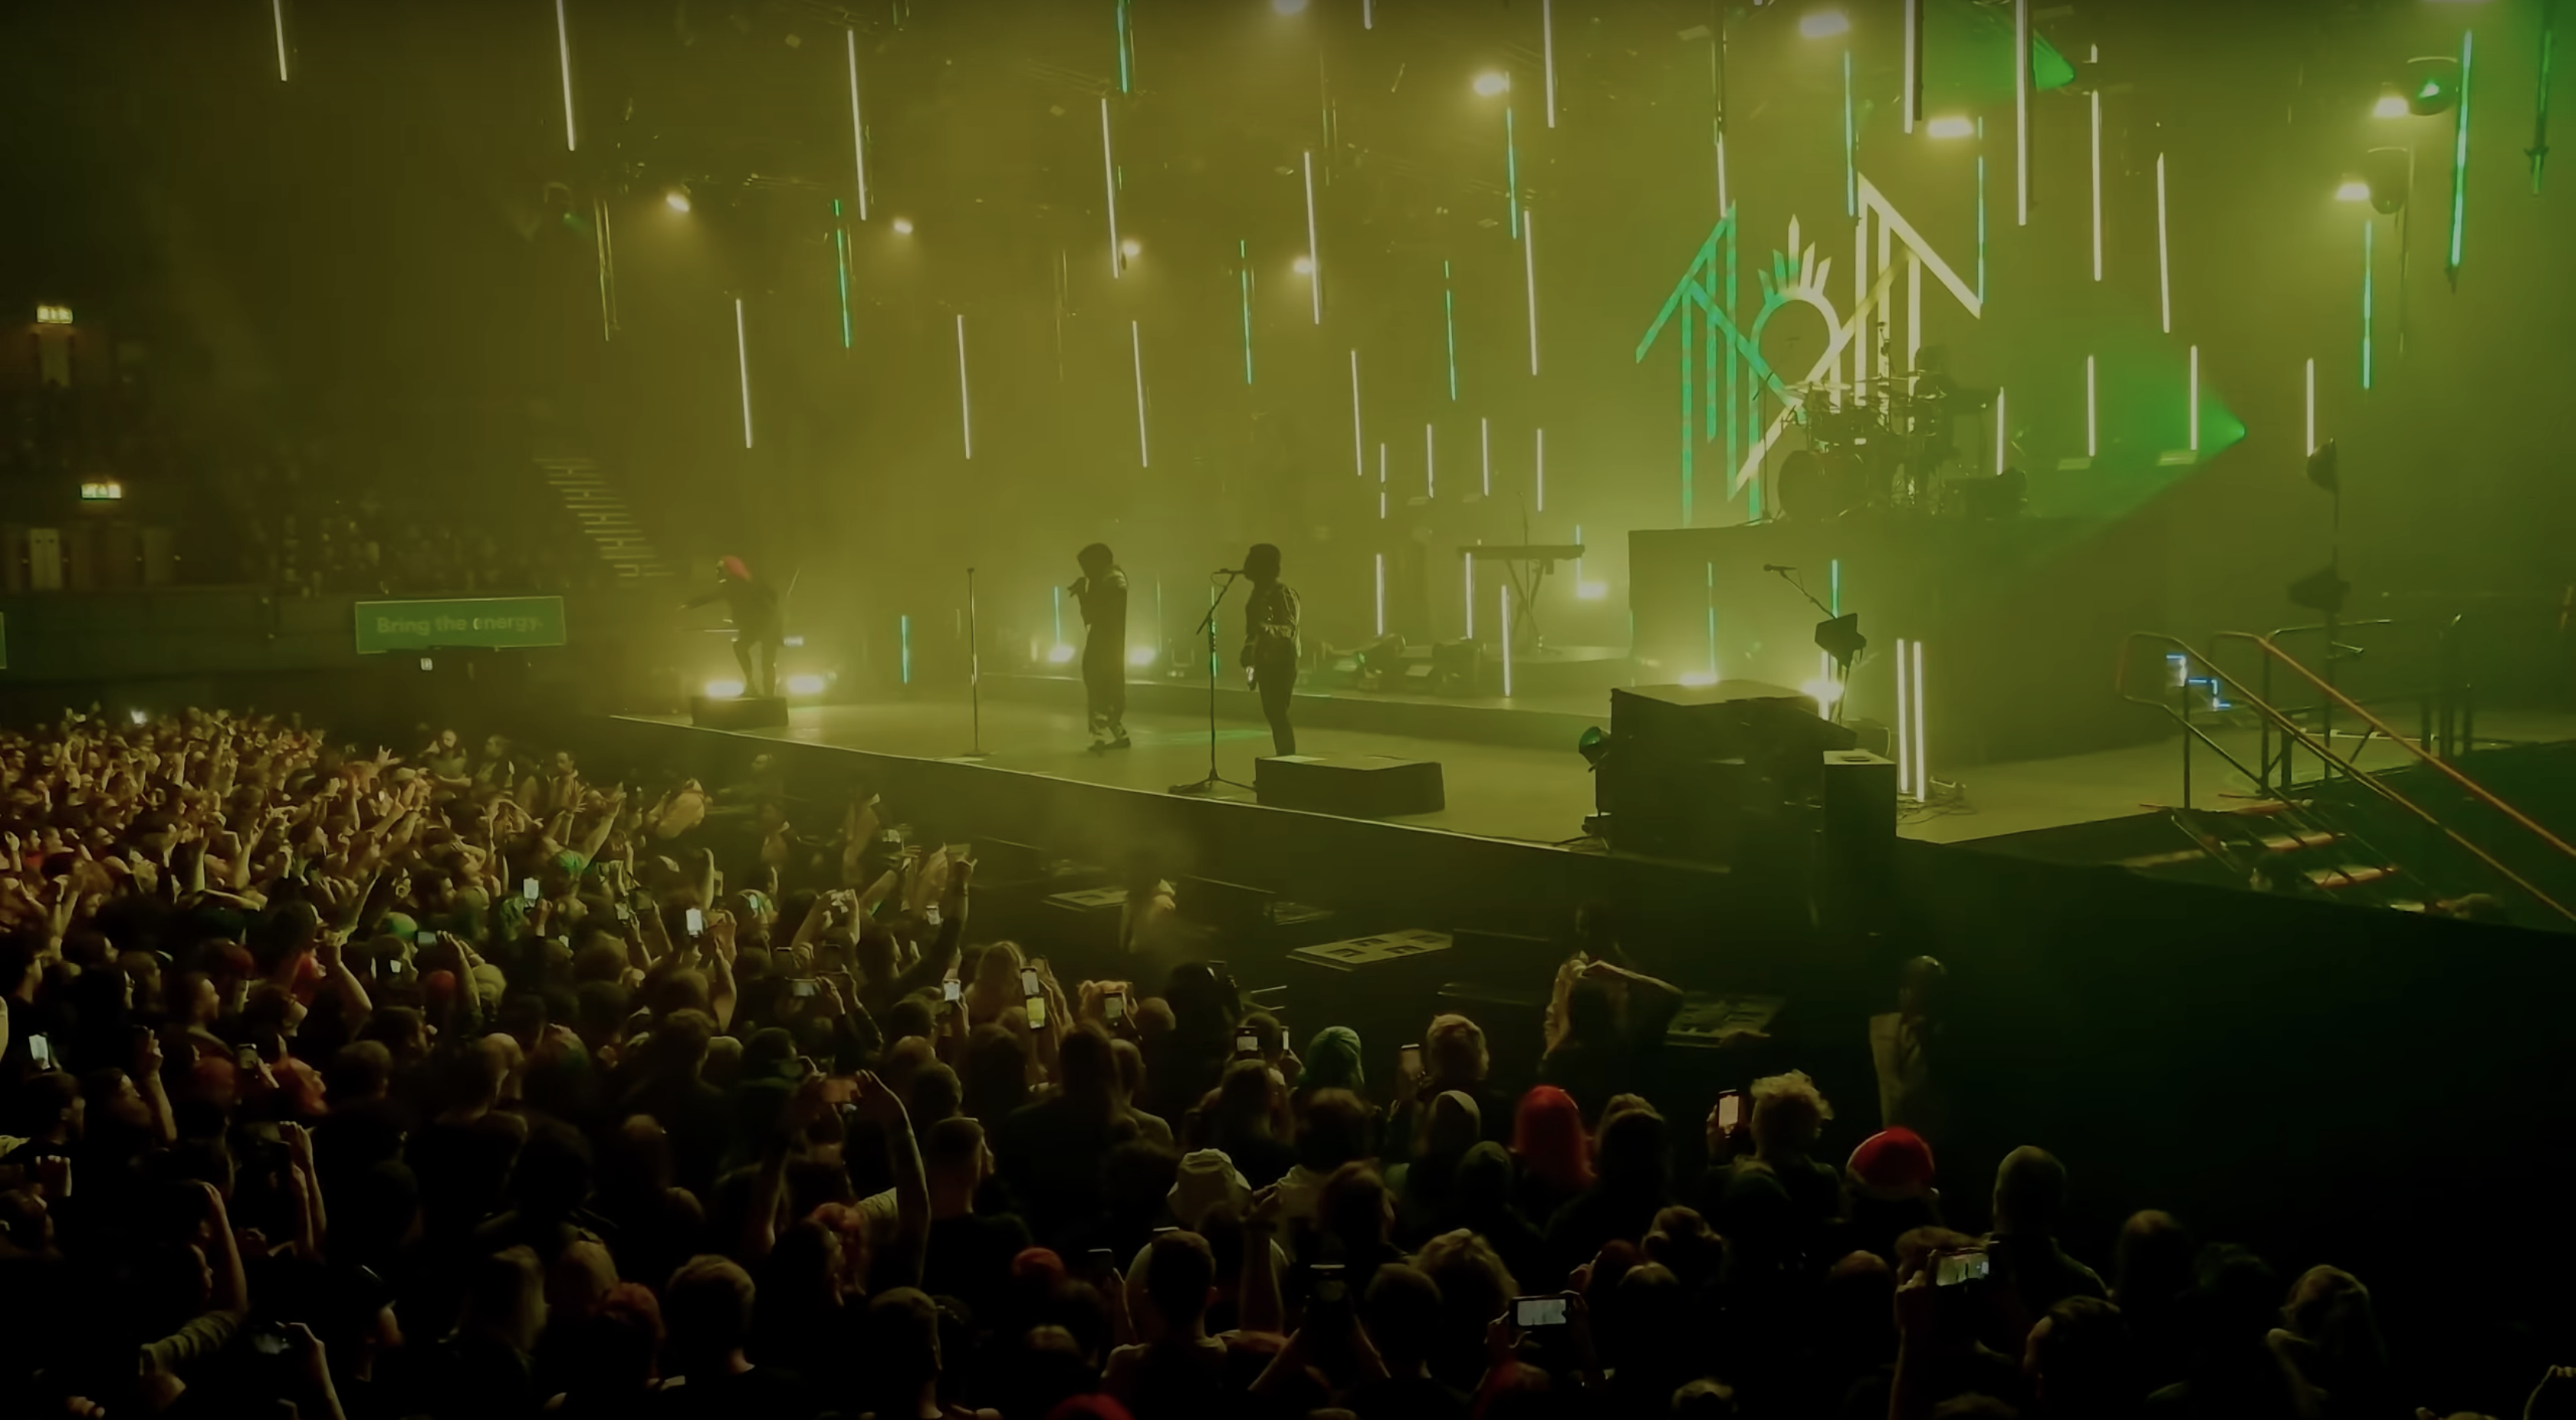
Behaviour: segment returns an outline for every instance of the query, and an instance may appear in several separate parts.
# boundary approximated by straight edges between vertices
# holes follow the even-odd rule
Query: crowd
[[[589,545],[579,523],[530,469],[494,479],[368,477],[330,465],[318,449],[302,457],[289,453],[232,467],[218,480],[237,577],[275,587],[284,595],[463,595],[562,591],[602,585],[614,572]]]
[[[0,742],[0,1414],[519,1417],[1387,1417],[2406,1417],[2363,1281],[2325,1266],[2286,1279],[2249,1251],[2198,1242],[2176,1217],[2142,1211],[2112,1239],[2058,1237],[2070,1174],[2040,1148],[2013,1151],[1990,1180],[1942,1178],[1930,1133],[1887,1127],[1831,1158],[1821,1144],[1834,1109],[1803,1073],[1771,1074],[1693,1118],[1669,1118],[1644,1099],[1674,988],[1598,952],[1559,971],[1536,1085],[1503,1089],[1476,1021],[1436,1015],[1383,1081],[1354,1032],[1315,1021],[1300,1048],[1213,963],[1185,951],[1157,980],[1059,980],[1049,960],[976,933],[973,854],[907,834],[889,805],[858,795],[818,831],[787,820],[774,765],[729,788],[592,784],[573,757],[441,733],[406,754],[360,752],[286,719],[193,713],[136,726],[75,718]],[[1172,899],[1146,888],[1120,939],[1167,948]],[[2574,1378],[2553,1371],[2533,1413],[2563,1411]]]

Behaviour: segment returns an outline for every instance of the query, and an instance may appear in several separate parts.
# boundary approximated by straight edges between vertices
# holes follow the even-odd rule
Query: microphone
[[[1762,572],[1770,573],[1795,571],[1799,569],[1792,566],[1773,564],[1764,564],[1761,568]]]
[[[1237,576],[1244,575],[1244,569],[1236,568],[1221,568],[1215,570],[1214,575],[1220,575]]]

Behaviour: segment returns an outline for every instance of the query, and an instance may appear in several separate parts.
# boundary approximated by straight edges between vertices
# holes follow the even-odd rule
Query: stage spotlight
[[[1801,34],[1808,39],[1822,39],[1847,34],[1851,27],[1846,15],[1838,9],[1813,10],[1801,18],[1799,25]]]
[[[2408,109],[2417,116],[2432,116],[2449,111],[2459,100],[2460,63],[2454,55],[2421,56],[2408,61],[2406,87]]]
[[[713,679],[706,682],[702,689],[705,697],[711,699],[728,699],[741,697],[745,691],[745,683],[739,679]]]
[[[1605,582],[1594,580],[1586,580],[1577,582],[1576,595],[1579,600],[1594,601],[1606,599],[1610,590]]]
[[[1717,673],[1709,671],[1685,673],[1677,677],[1677,685],[1688,688],[1702,688],[1714,686],[1720,683],[1720,678]]]
[[[1308,0],[1272,0],[1272,9],[1282,15],[1293,15],[1301,13],[1307,8]]]
[[[148,715],[146,711],[140,708],[134,708],[129,711],[129,718],[132,725],[140,726],[146,723],[148,719]]]
[[[2393,119],[2409,116],[2411,109],[2406,94],[2389,85],[2375,103],[2372,110],[2374,118]]]
[[[1144,668],[1152,666],[1158,658],[1156,650],[1150,645],[1141,645],[1129,649],[1128,662],[1131,667]]]
[[[1472,87],[1477,95],[1485,97],[1497,96],[1508,92],[1511,86],[1509,74],[1499,71],[1488,71],[1475,76]]]
[[[1612,746],[1611,736],[1599,726],[1590,726],[1578,737],[1577,752],[1585,759],[1589,767],[1597,768],[1610,753]]]
[[[1141,243],[1132,237],[1121,242],[1121,253],[1126,260],[1133,261],[1141,256]]]
[[[899,235],[911,235],[914,230],[913,224],[909,218],[899,217],[893,220],[892,227],[895,233]]]
[[[1314,262],[1310,256],[1299,255],[1292,264],[1292,268],[1295,274],[1303,276],[1310,275],[1314,272]]]
[[[787,692],[792,695],[811,696],[822,694],[826,688],[827,682],[824,676],[816,674],[800,674],[787,677],[785,683]]]
[[[2371,199],[2371,191],[2367,182],[2355,175],[2344,179],[2334,192],[2335,199],[2340,202],[2353,203],[2368,203]]]
[[[1957,139],[1971,137],[1975,132],[1974,120],[1968,117],[1952,115],[1932,118],[1927,125],[1928,136],[1937,139]]]
[[[1057,644],[1049,648],[1046,658],[1050,664],[1062,665],[1073,661],[1077,653],[1073,646],[1066,644]]]
[[[1830,715],[1834,707],[1843,695],[1843,687],[1840,681],[1827,677],[1817,677],[1801,682],[1800,692],[1815,702],[1821,714]]]
[[[685,187],[675,187],[666,192],[665,203],[673,212],[687,215],[692,209],[692,203]]]

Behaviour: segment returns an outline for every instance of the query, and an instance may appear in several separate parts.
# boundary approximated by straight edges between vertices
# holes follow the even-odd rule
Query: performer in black
[[[1247,551],[1243,571],[1253,584],[1245,609],[1245,639],[1241,655],[1242,665],[1249,671],[1273,734],[1276,755],[1287,756],[1297,753],[1294,730],[1290,720],[1291,697],[1298,672],[1300,599],[1294,589],[1280,581],[1281,555],[1276,545],[1256,544]]]
[[[743,672],[744,695],[768,698],[776,696],[777,660],[784,641],[777,595],[767,584],[755,580],[740,557],[726,556],[717,564],[718,586],[682,604],[685,611],[721,599],[727,604],[729,617],[737,631],[732,649]],[[765,664],[765,678],[755,660]],[[765,647],[766,656],[754,655]]]
[[[1131,741],[1124,725],[1128,581],[1108,545],[1094,542],[1076,555],[1083,574],[1067,588],[1077,600],[1088,629],[1081,664],[1087,700],[1092,752],[1130,749]]]

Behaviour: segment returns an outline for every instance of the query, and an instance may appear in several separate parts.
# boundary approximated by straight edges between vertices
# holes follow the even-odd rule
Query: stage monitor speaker
[[[1898,798],[1895,763],[1881,756],[1858,750],[1829,751],[1822,756],[1821,820],[1815,878],[1819,919],[1829,924],[1865,928],[1883,924],[1891,915],[1895,884],[1894,862]]]
[[[1479,643],[1469,640],[1436,642],[1432,648],[1433,677],[1436,689],[1443,694],[1474,695],[1482,692],[1483,649]]]
[[[1460,967],[1450,934],[1424,929],[1410,929],[1292,949],[1284,959],[1294,1019],[1306,1025],[1328,1022],[1352,1026],[1368,1046],[1367,1069],[1391,1080],[1399,1046],[1418,1042],[1425,1026],[1437,1010],[1436,994],[1442,982]]]
[[[1358,818],[1374,818],[1437,812],[1445,808],[1445,789],[1440,763],[1378,756],[1323,756],[1295,755],[1266,757],[1256,760],[1255,785],[1260,804]]]
[[[784,727],[789,723],[787,702],[783,698],[746,696],[714,698],[700,696],[689,699],[692,723],[695,727],[725,730],[747,730]]]

